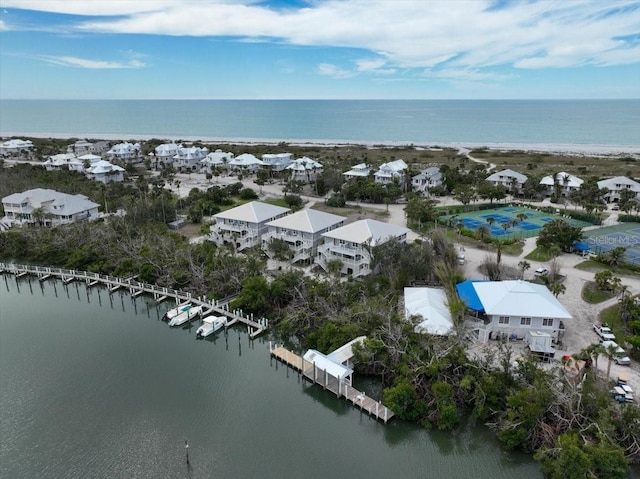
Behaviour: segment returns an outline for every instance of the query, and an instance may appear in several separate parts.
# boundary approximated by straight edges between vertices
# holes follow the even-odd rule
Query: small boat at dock
[[[197,329],[196,333],[196,337],[203,338],[208,336],[216,332],[222,328],[226,324],[227,318],[224,316],[208,316],[203,319],[203,324]]]
[[[181,312],[169,321],[169,326],[171,327],[175,326],[179,326],[187,322],[200,315],[202,311],[202,306],[193,306],[185,311]]]
[[[167,320],[171,320],[181,313],[187,311],[193,307],[190,303],[186,302],[179,305],[175,308],[171,309],[166,312],[164,316]]]

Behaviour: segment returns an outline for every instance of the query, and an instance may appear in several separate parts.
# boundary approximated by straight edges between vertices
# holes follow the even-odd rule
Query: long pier
[[[270,343],[270,355],[298,372],[306,379],[327,389],[336,394],[338,398],[343,397],[350,402],[356,407],[366,412],[371,416],[378,420],[382,420],[385,424],[394,417],[394,412],[380,402],[370,397],[343,381],[327,373],[327,371],[317,368],[315,364],[281,346],[277,346]]]
[[[122,278],[90,272],[38,266],[7,263],[0,263],[0,274],[6,273],[15,275],[17,278],[29,275],[37,276],[40,282],[51,278],[60,279],[66,284],[72,281],[83,281],[90,287],[100,284],[107,287],[110,294],[125,287],[134,298],[144,293],[152,295],[158,304],[168,298],[174,299],[176,303],[189,302],[203,307],[202,316],[214,313],[228,317],[226,328],[240,322],[247,326],[249,337],[253,339],[265,331],[268,327],[268,320],[264,318],[254,318],[253,314],[245,315],[242,310],[229,310],[228,299],[218,301],[214,299],[209,299],[203,296],[195,297],[189,292],[162,287],[137,281],[136,277]]]

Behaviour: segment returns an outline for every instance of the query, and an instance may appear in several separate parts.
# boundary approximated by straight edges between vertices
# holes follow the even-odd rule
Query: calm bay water
[[[0,135],[86,137],[203,139],[330,142],[345,142],[446,145],[461,144],[531,148],[553,145],[566,149],[588,146],[603,146],[619,148],[640,147],[640,100],[442,100],[438,101],[420,100],[183,100],[0,100]]]
[[[109,294],[104,288],[87,290],[84,284],[44,282],[5,275],[0,279],[0,478],[180,478],[324,478],[328,477],[377,478],[541,478],[538,464],[525,455],[503,453],[492,434],[483,427],[470,425],[453,433],[426,431],[398,420],[384,426],[326,391],[298,380],[297,374],[269,360],[267,339],[250,342],[242,328],[219,334],[214,340],[195,340],[195,329],[171,329],[159,319],[170,304],[157,305],[147,297],[132,298],[126,293]],[[184,439],[189,439],[190,466],[185,463]],[[371,393],[376,387],[365,382],[359,385]]]

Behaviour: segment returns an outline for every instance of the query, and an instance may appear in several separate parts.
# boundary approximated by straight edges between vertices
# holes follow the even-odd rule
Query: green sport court
[[[520,206],[508,206],[496,208],[467,212],[440,217],[439,221],[444,223],[459,222],[466,228],[475,231],[481,224],[489,227],[492,237],[500,238],[525,238],[537,236],[544,225],[549,222],[559,219],[566,221],[573,226],[582,227],[592,226],[591,224],[557,214],[552,214],[532,208]],[[493,225],[486,220],[493,217]],[[517,215],[526,215],[522,219]],[[510,224],[514,221],[518,222],[514,225]],[[505,230],[504,224],[509,225]]]

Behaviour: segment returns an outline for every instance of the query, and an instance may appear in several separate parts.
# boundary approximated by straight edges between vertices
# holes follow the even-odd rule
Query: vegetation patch
[[[614,297],[616,295],[611,291],[602,290],[598,286],[596,282],[591,281],[584,284],[582,291],[582,299],[586,302],[590,304],[597,304],[605,301]]]

